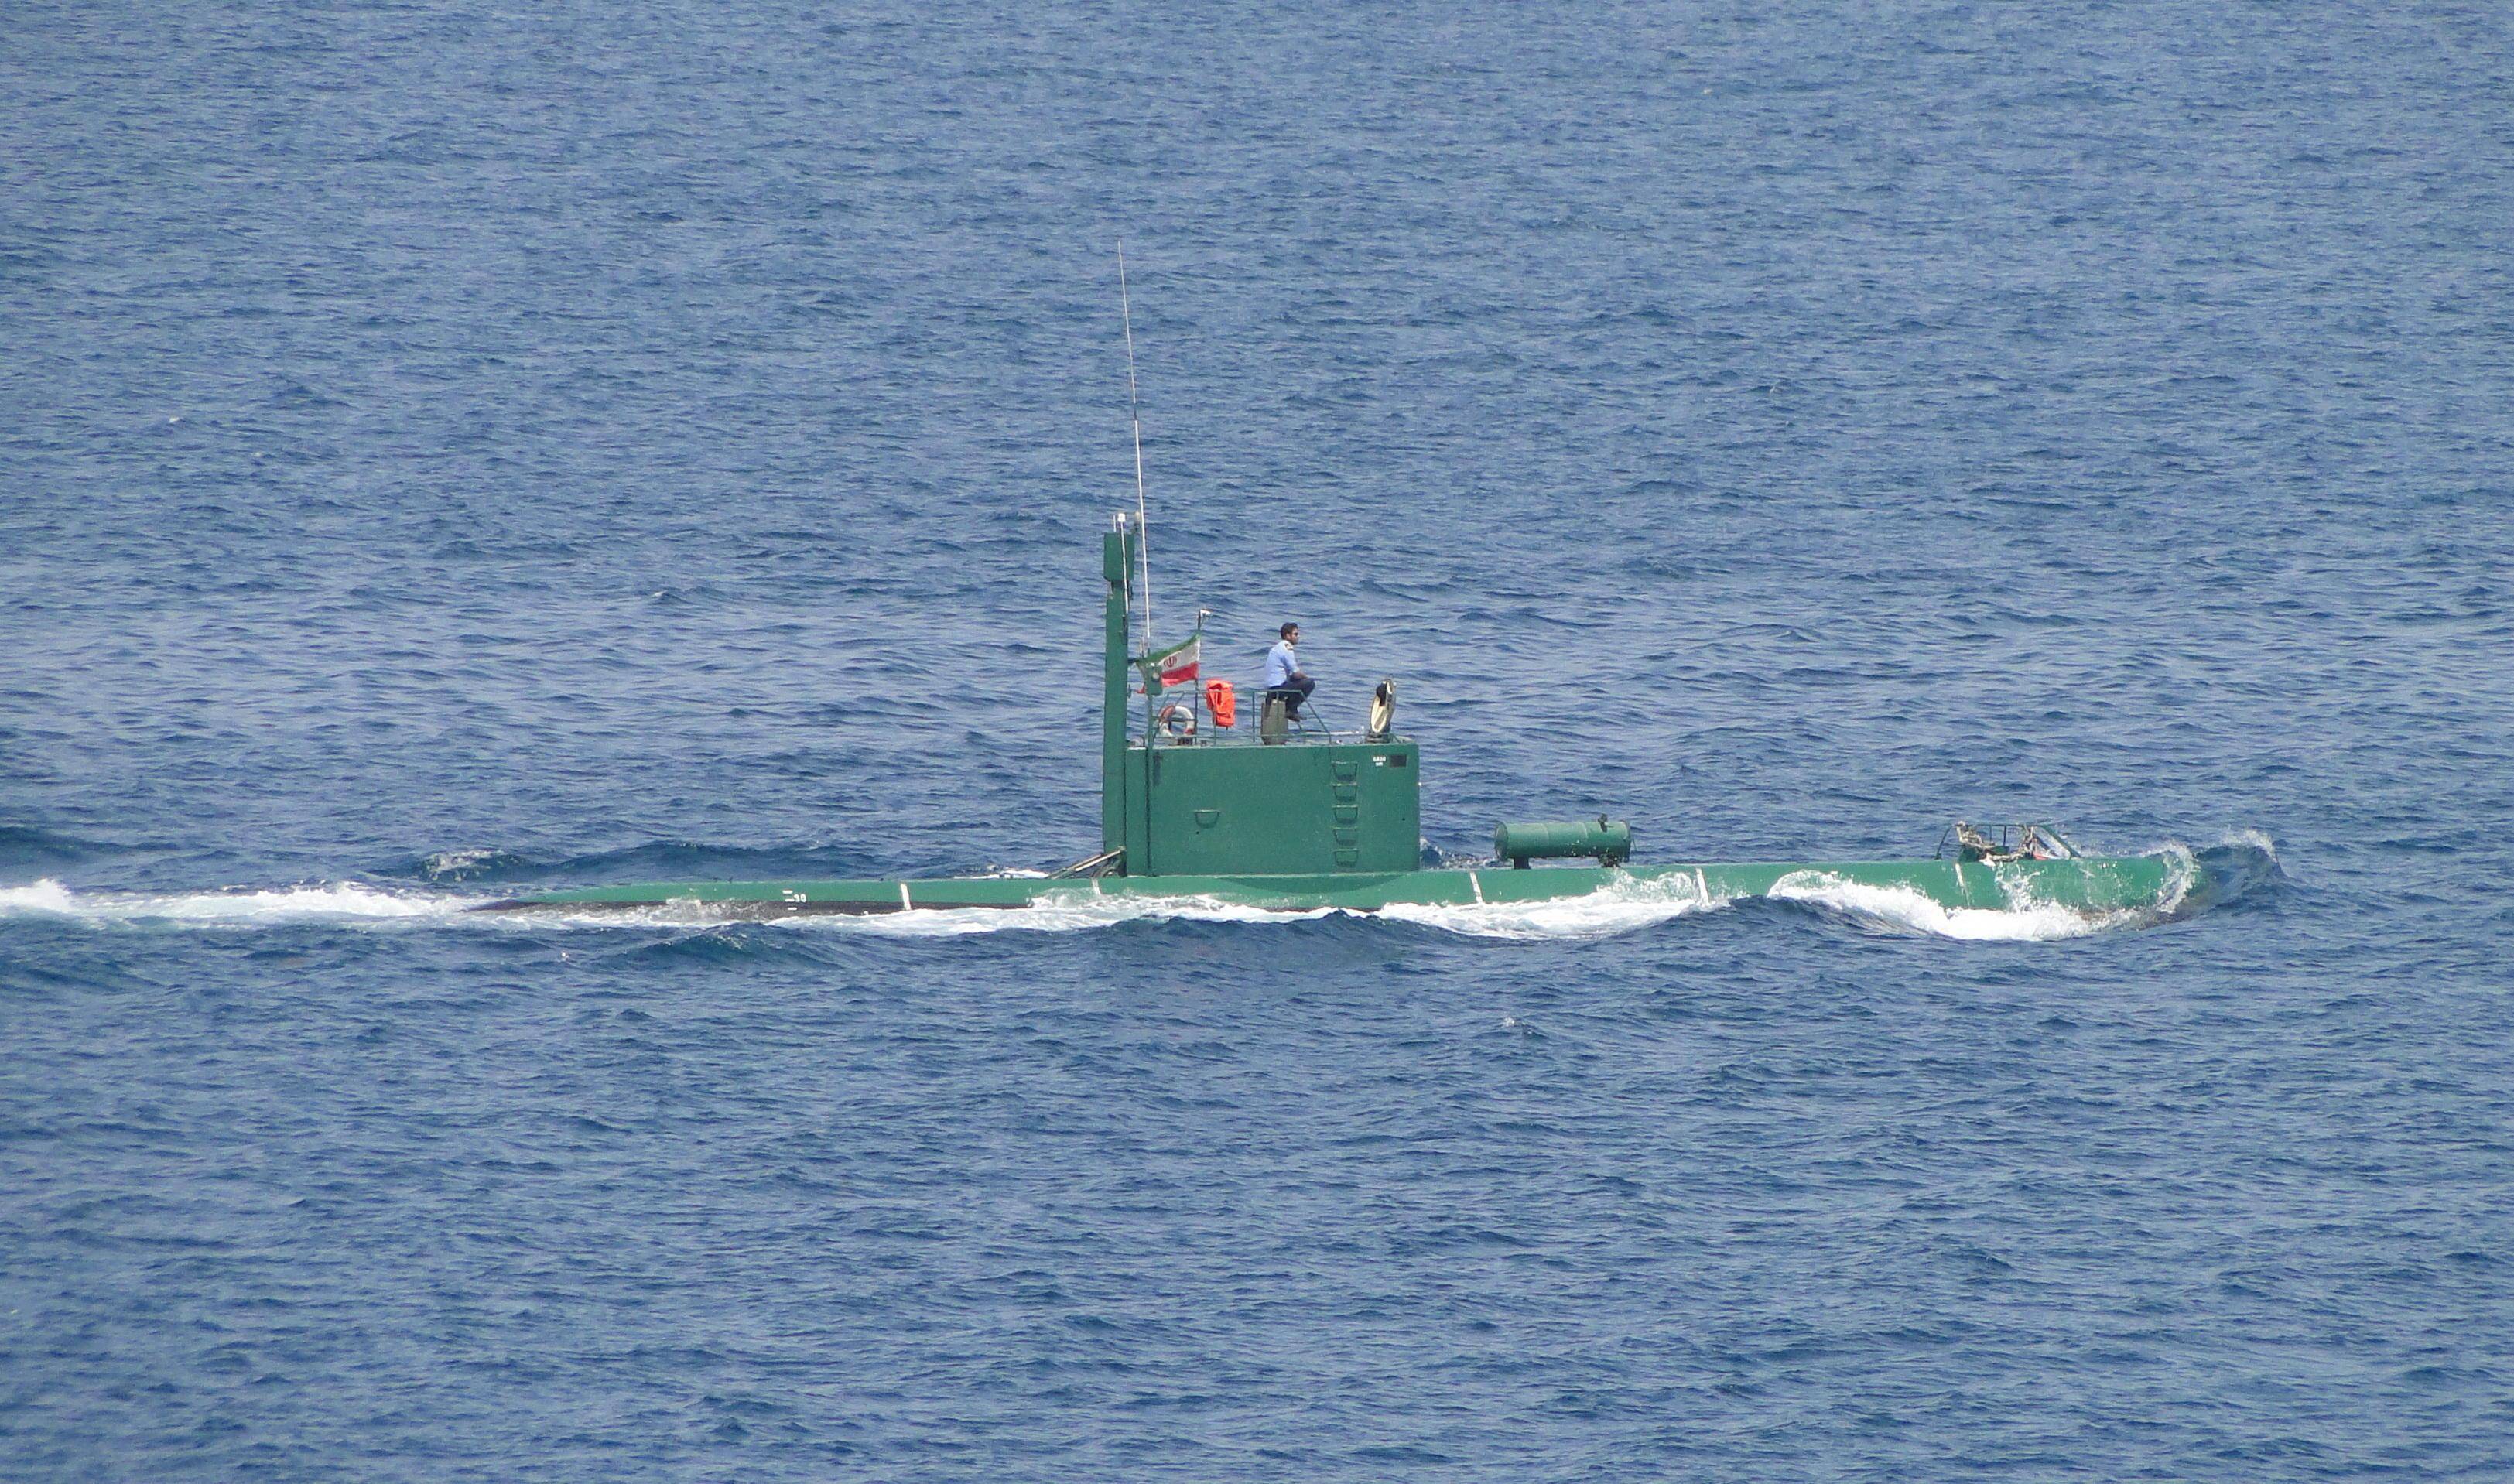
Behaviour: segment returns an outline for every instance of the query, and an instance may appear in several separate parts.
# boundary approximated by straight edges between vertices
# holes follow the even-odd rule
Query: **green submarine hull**
[[[2172,910],[2196,882],[2189,856],[2087,857],[2047,827],[2012,826],[1996,842],[1958,823],[1954,853],[1903,861],[1632,864],[1630,827],[1608,820],[1500,825],[1492,866],[1423,868],[1420,824],[1421,748],[1394,729],[1394,682],[1379,685],[1366,730],[1340,736],[1267,697],[1237,727],[1237,703],[1192,684],[1202,633],[1156,652],[1149,613],[1142,614],[1145,653],[1132,655],[1142,517],[1118,515],[1104,538],[1101,840],[1098,854],[1059,873],[926,879],[671,882],[565,890],[483,904],[483,910],[589,912],[676,909],[733,918],[1028,907],[1169,901],[1289,913],[1510,905],[1567,901],[1615,890],[1672,902],[1713,902],[1845,887],[1910,892],[1947,910],[2056,907],[2090,915]],[[1576,858],[1597,863],[1534,865]]]
[[[553,909],[584,912],[675,909],[739,919],[1091,904],[1095,900],[1139,902],[1171,900],[1291,913],[1326,910],[1371,913],[1401,906],[1513,905],[1572,900],[1615,888],[1635,889],[1679,902],[1717,902],[1843,885],[1911,892],[1948,909],[2012,910],[2050,905],[2089,915],[2169,910],[2191,883],[2189,861],[2161,855],[1987,862],[1945,859],[1838,862],[1703,863],[1601,867],[1484,868],[1278,875],[1110,876],[1077,880],[1037,877],[660,883],[562,891],[487,904],[488,910]]]

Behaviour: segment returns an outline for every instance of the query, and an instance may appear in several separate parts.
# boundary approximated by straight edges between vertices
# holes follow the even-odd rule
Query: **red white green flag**
[[[1164,688],[1191,683],[1198,678],[1200,662],[1200,633],[1171,648],[1147,657],[1138,662],[1150,689],[1155,693]]]

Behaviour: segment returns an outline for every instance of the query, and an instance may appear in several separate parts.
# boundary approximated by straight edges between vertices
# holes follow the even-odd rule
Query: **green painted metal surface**
[[[1610,889],[1651,891],[1679,899],[1722,902],[1838,883],[1913,892],[1944,907],[1999,909],[2047,904],[2088,913],[2169,908],[2192,884],[2188,861],[2159,856],[2012,862],[1996,865],[1941,860],[1831,862],[1712,862],[1626,867],[1494,868],[1259,874],[1174,874],[1077,881],[1016,877],[784,882],[693,882],[582,889],[495,903],[498,908],[621,909],[689,907],[750,916],[1080,904],[1095,898],[1197,900],[1268,910],[1298,911],[1332,908],[1370,913],[1397,904],[1443,905],[1509,904],[1572,899]]]
[[[1420,864],[1419,755],[1412,742],[1368,744],[1159,745],[1143,752],[1149,801],[1143,875],[1243,875],[1411,871]]]
[[[1494,857],[1524,867],[1531,860],[1588,858],[1609,865],[1624,862],[1632,853],[1632,833],[1629,823],[1601,818],[1591,821],[1521,822],[1498,825],[1494,837]]]
[[[1127,741],[1128,677],[1125,663],[1129,623],[1129,598],[1137,547],[1137,533],[1126,517],[1119,515],[1116,527],[1105,536],[1103,544],[1104,605],[1104,681],[1102,761],[1102,852],[1116,851],[1126,844],[1127,793],[1123,785]]]

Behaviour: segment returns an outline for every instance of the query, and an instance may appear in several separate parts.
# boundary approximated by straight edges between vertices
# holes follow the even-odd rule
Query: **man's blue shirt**
[[[1287,640],[1277,642],[1267,655],[1262,685],[1268,689],[1288,686],[1299,669],[1293,644]]]

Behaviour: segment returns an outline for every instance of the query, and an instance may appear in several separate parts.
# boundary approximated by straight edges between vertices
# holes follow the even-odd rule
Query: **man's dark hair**
[[[1278,637],[1288,638],[1290,634],[1298,628],[1297,622],[1287,622],[1281,624],[1278,629]]]

